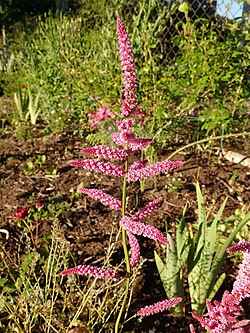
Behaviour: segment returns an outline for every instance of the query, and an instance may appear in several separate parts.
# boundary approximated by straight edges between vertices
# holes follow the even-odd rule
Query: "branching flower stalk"
[[[130,165],[130,158],[136,152],[148,147],[152,140],[151,138],[136,138],[132,129],[136,122],[136,77],[133,60],[131,44],[123,22],[118,13],[117,15],[117,27],[120,57],[123,72],[124,90],[124,97],[121,108],[120,120],[116,121],[118,131],[112,134],[113,141],[119,148],[103,146],[90,147],[82,150],[83,154],[92,155],[98,159],[89,158],[70,162],[71,166],[83,168],[89,171],[97,172],[117,177],[123,177],[123,182],[122,197],[121,201],[109,194],[99,189],[93,189],[79,188],[79,191],[90,196],[92,198],[100,201],[111,208],[121,212],[120,226],[122,230],[122,241],[126,266],[125,281],[125,289],[121,306],[115,322],[114,332],[119,333],[121,320],[125,312],[129,297],[130,291],[131,278],[132,268],[139,266],[140,256],[140,246],[136,236],[139,235],[158,241],[164,244],[168,244],[167,239],[163,233],[155,227],[143,223],[142,221],[157,209],[163,201],[163,197],[159,197],[148,204],[130,217],[126,210],[127,188],[127,183],[140,181],[172,170],[183,165],[182,161],[162,161],[151,165],[147,165],[147,160],[138,160]],[[76,274],[87,275],[116,281],[122,279],[116,270],[101,268],[90,265],[81,265],[64,270],[61,275]],[[181,297],[176,299],[168,300],[157,303],[138,311],[137,315],[143,317],[155,313],[163,311],[175,305],[181,301]],[[124,167],[105,161],[111,159],[117,161],[124,161]]]

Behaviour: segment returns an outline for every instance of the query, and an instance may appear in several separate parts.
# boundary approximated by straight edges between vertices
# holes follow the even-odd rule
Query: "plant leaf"
[[[211,291],[207,297],[211,302],[212,300],[218,291],[224,281],[226,277],[226,273],[224,273],[226,272],[222,273],[220,277],[218,278]]]

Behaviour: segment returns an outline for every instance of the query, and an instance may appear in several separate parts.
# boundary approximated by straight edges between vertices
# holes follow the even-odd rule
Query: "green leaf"
[[[181,265],[182,263],[178,260],[176,248],[173,240],[171,236],[167,233],[167,237],[169,244],[167,247],[166,259],[165,264],[161,259],[155,251],[155,259],[158,271],[166,293],[169,298],[180,297],[184,296],[184,291],[183,280],[180,273],[181,269]]]
[[[226,198],[223,202],[212,223],[209,229],[207,237],[207,241],[209,245],[210,249],[209,249],[211,254],[213,254],[215,250],[215,247],[217,235],[217,225],[221,217],[226,205],[228,198]],[[210,267],[211,263],[211,261],[209,264]]]
[[[226,272],[222,273],[220,277],[218,278],[211,291],[207,297],[211,302],[212,300],[218,291],[224,281],[226,277],[226,273],[224,273]]]
[[[196,241],[197,245],[196,251],[197,255],[204,246],[207,228],[207,219],[205,210],[205,206],[204,199],[202,195],[200,187],[198,181],[196,184],[196,191],[198,206],[198,232],[196,237]]]
[[[177,254],[178,258],[180,258],[183,251],[184,247],[186,244],[186,234],[187,232],[185,222],[185,215],[188,204],[186,203],[185,207],[184,208],[182,217],[179,222],[176,233],[176,238]]]

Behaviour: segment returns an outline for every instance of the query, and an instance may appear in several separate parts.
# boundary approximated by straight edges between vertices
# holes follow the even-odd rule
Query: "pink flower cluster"
[[[145,207],[141,209],[136,213],[133,216],[133,220],[136,221],[140,221],[146,218],[147,217],[159,207],[162,203],[164,199],[163,197],[160,197],[148,203]]]
[[[241,265],[237,276],[231,293],[226,290],[223,295],[221,302],[217,301],[214,301],[214,305],[207,299],[207,304],[208,316],[204,317],[194,313],[192,313],[193,317],[197,319],[205,329],[210,330],[211,333],[220,333],[229,332],[231,333],[250,332],[250,320],[244,321],[239,321],[237,317],[242,309],[240,304],[243,299],[250,297],[250,242],[244,241],[245,242],[240,242],[236,245],[230,247],[227,251],[230,253],[239,252],[237,251],[243,252],[243,261]]]
[[[137,313],[139,316],[143,317],[158,313],[166,310],[176,305],[182,301],[182,298],[178,297],[178,298],[167,300],[161,301],[156,303],[152,305],[147,306],[140,309]]]
[[[156,228],[152,226],[143,224],[144,223],[134,221],[132,217],[124,216],[120,221],[120,225],[126,230],[132,233],[137,235],[141,235],[148,238],[162,242],[164,244],[168,244],[168,242],[165,236]]]
[[[72,166],[83,168],[89,171],[93,171],[98,172],[109,175],[120,177],[124,175],[124,171],[122,167],[117,166],[108,162],[99,161],[91,159],[87,159],[83,160],[79,160],[71,161],[69,164]]]
[[[85,154],[93,155],[96,157],[107,159],[124,160],[125,160],[128,155],[128,152],[124,149],[115,148],[104,146],[97,146],[93,147],[85,148],[81,151]]]
[[[120,276],[118,272],[107,269],[105,269],[89,265],[79,265],[79,266],[65,270],[61,272],[61,275],[67,275],[74,274],[85,275],[89,275],[95,277],[100,277],[106,279],[111,279],[116,281],[120,279]]]
[[[160,174],[160,173],[172,171],[174,169],[182,166],[184,162],[180,161],[171,161],[165,160],[167,161],[158,162],[154,164],[138,169],[129,169],[128,173],[126,175],[127,180],[130,182],[134,182],[140,180],[146,179]]]
[[[88,113],[89,118],[89,125],[92,127],[96,127],[102,123],[100,122],[108,119],[113,119],[115,118],[115,114],[111,111],[108,105],[104,104],[98,108],[96,112],[92,111]]]
[[[127,129],[124,129],[120,131],[122,132],[113,133],[112,136],[112,138],[115,143],[120,146],[127,146],[128,149],[132,151],[136,151],[144,149],[147,147],[148,147],[152,140],[151,138],[135,138],[131,130]]]
[[[150,225],[146,225],[140,222],[140,221],[144,219],[157,209],[162,202],[164,197],[159,197],[148,204],[132,216],[125,216],[120,220],[120,224],[122,228],[124,228],[127,232],[128,237],[131,250],[131,255],[130,262],[132,267],[137,266],[139,262],[140,256],[140,247],[137,239],[134,235],[141,235],[148,238],[158,241],[162,242],[164,244],[168,244],[168,241],[164,235],[156,228]]]
[[[78,192],[79,191],[90,196],[92,198],[98,200],[100,200],[103,204],[108,205],[113,209],[116,210],[121,210],[122,205],[121,201],[117,199],[112,196],[101,190],[95,189],[82,188],[78,188]]]

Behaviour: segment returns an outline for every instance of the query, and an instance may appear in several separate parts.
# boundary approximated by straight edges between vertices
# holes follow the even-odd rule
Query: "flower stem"
[[[122,228],[122,241],[123,247],[126,266],[126,284],[124,296],[122,304],[116,320],[115,327],[115,333],[119,333],[119,325],[121,318],[123,312],[126,305],[127,300],[129,292],[130,278],[131,269],[130,264],[128,249],[127,244],[127,237],[126,230]],[[122,217],[126,216],[125,215],[126,207],[126,203],[127,183],[126,176],[124,176],[123,182],[122,203]],[[128,168],[128,158],[125,162],[125,173],[127,172]]]

